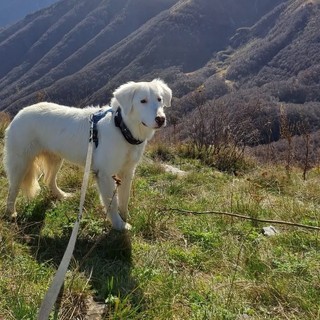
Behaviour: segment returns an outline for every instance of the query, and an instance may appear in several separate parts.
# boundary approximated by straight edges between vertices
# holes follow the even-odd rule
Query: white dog
[[[112,109],[96,124],[98,143],[94,148],[92,162],[92,169],[95,174],[102,201],[105,207],[109,209],[108,215],[114,229],[127,229],[131,226],[122,220],[121,215],[126,221],[128,210],[128,205],[131,183],[137,163],[141,157],[147,142],[153,135],[156,130],[164,126],[166,121],[163,107],[171,105],[172,91],[161,79],[156,79],[150,82],[129,82],[116,89],[110,107],[106,106],[102,110]],[[89,121],[90,115],[99,112],[101,108],[92,107],[83,109],[68,107],[46,102],[42,102],[22,109],[16,116],[6,130],[5,141],[4,162],[9,184],[9,189],[7,201],[7,212],[13,216],[17,215],[15,207],[16,198],[21,187],[29,197],[35,196],[40,189],[38,182],[39,170],[39,163],[44,174],[45,182],[54,196],[60,199],[69,196],[56,185],[56,176],[64,158],[84,167],[88,145],[90,125]],[[115,182],[111,176],[116,175],[121,179],[117,197],[112,197],[115,187]]]

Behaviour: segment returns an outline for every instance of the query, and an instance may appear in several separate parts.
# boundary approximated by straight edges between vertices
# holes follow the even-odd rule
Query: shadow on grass
[[[132,249],[130,233],[126,231],[122,232],[112,230],[108,230],[94,237],[83,234],[79,233],[75,249],[69,270],[73,270],[76,268],[90,278],[90,286],[94,293],[94,300],[101,304],[109,301],[111,297],[116,297],[122,300],[137,312],[142,308],[143,294],[138,284],[131,274],[132,268]],[[27,243],[30,248],[33,255],[38,262],[53,264],[57,270],[66,248],[72,231],[72,227],[64,229],[62,236],[53,237],[40,235],[43,226],[45,221],[45,212],[50,207],[50,203],[42,200],[18,221],[18,227],[22,236],[23,241]]]

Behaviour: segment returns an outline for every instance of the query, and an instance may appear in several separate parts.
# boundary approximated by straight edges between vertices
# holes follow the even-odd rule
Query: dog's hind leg
[[[45,183],[51,192],[53,196],[57,198],[57,199],[61,199],[72,196],[69,194],[63,191],[58,187],[57,182],[57,174],[59,170],[61,167],[63,160],[62,158],[52,153],[47,152],[42,154],[41,153],[40,159],[42,166],[44,170],[44,179]]]
[[[118,200],[115,187],[115,182],[110,174],[104,174],[100,171],[97,176],[97,182],[100,193],[101,198],[106,209],[108,218],[109,218],[112,224],[113,229],[120,230],[131,229],[131,225],[122,220],[122,219],[118,212]]]
[[[9,190],[7,200],[7,213],[15,217],[17,216],[15,205],[16,199],[19,191],[20,185],[26,195],[30,198],[36,195],[40,188],[38,183],[36,179],[36,166],[34,162],[26,161],[22,161],[22,159],[12,161],[7,168],[7,173],[9,181]]]
[[[15,218],[17,217],[16,206],[15,208],[16,199],[18,195],[19,189],[19,184],[10,184],[7,198],[7,202],[6,213],[7,215],[13,217],[11,218]]]

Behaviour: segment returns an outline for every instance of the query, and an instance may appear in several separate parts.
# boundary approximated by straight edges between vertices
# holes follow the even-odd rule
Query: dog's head
[[[164,107],[168,107],[171,106],[172,92],[170,88],[160,79],[155,79],[150,82],[129,82],[121,86],[115,90],[113,104],[118,102],[124,116],[131,121],[140,123],[144,126],[151,129],[158,129],[166,125],[166,119],[164,111]]]

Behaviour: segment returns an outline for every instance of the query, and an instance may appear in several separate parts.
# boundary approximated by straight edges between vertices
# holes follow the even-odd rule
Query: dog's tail
[[[38,162],[36,157],[32,162],[28,168],[24,177],[21,183],[21,189],[24,195],[25,195],[29,198],[32,198],[36,196],[40,191],[40,186],[38,180],[41,170]]]

